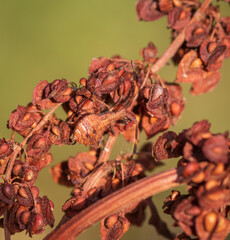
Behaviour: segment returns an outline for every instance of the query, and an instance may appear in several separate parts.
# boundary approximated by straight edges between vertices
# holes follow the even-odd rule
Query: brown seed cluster
[[[79,143],[90,147],[89,152],[81,152],[52,167],[51,171],[54,181],[61,184],[74,187],[71,198],[66,201],[62,208],[67,218],[71,218],[89,206],[112,193],[146,176],[146,171],[151,170],[156,166],[162,164],[160,160],[176,157],[182,157],[178,164],[178,174],[182,168],[179,180],[188,184],[188,194],[181,194],[175,190],[164,202],[165,212],[170,213],[184,232],[175,239],[190,239],[191,234],[205,240],[224,239],[230,227],[228,218],[230,209],[229,142],[228,134],[212,134],[209,129],[211,125],[206,121],[200,121],[178,135],[171,131],[164,133],[152,146],[148,142],[135,157],[139,133],[143,131],[150,138],[176,124],[183,112],[185,101],[179,83],[184,82],[192,83],[191,93],[195,95],[210,91],[215,88],[220,79],[219,71],[225,58],[230,56],[230,17],[221,18],[218,7],[213,6],[206,0],[202,4],[197,0],[138,0],[136,7],[138,20],[152,21],[168,15],[168,27],[172,29],[173,43],[162,57],[158,58],[158,48],[151,42],[140,51],[141,59],[134,61],[124,59],[118,55],[111,58],[102,57],[93,59],[89,67],[88,76],[80,79],[80,86],[65,79],[57,79],[50,83],[45,80],[38,83],[33,92],[31,102],[26,106],[19,106],[10,115],[8,126],[13,132],[11,139],[0,139],[0,175],[5,175],[0,183],[0,215],[5,217],[0,219],[7,235],[26,230],[30,236],[41,233],[46,225],[54,226],[53,203],[45,196],[40,198],[38,188],[34,185],[40,170],[52,163],[51,147],[53,143],[58,146]],[[132,223],[139,226],[144,222],[146,206],[150,207],[151,215],[149,223],[155,226],[158,232],[168,239],[172,239],[172,235],[160,217],[153,202],[148,198],[110,215],[101,222],[101,239],[120,239]],[[134,142],[133,153],[118,156],[115,160],[108,161],[111,148],[108,143],[111,138],[116,138],[119,134],[123,135],[126,141]],[[173,55],[178,67],[176,79],[173,83],[167,82],[156,73],[161,67],[162,62],[168,62]],[[60,119],[52,112],[61,105],[66,113],[66,119]],[[25,138],[21,143],[15,142],[14,132]],[[177,38],[182,36],[182,42],[178,45]],[[103,141],[108,134],[108,140],[105,146]]]
[[[224,58],[229,57],[230,49],[230,17],[221,18],[218,7],[210,5],[203,14],[204,16],[198,21],[194,16],[195,12],[200,6],[200,2],[196,1],[158,0],[160,1],[150,0],[139,0],[136,6],[137,15],[139,20],[149,21],[153,21],[160,18],[166,14],[168,18],[168,27],[172,29],[172,36],[174,40],[182,31],[185,31],[185,40],[183,45],[179,49],[175,55],[174,58],[175,63],[179,64],[175,82],[192,83],[191,94],[196,95],[204,93],[213,90],[217,85],[220,79],[219,69],[221,68]],[[154,45],[151,44],[143,50],[144,58],[152,62],[156,61],[155,56]]]
[[[174,157],[182,156],[178,163],[178,167],[182,167],[181,181],[187,181],[188,194],[181,195],[179,191],[173,191],[171,195],[165,199],[164,204],[165,212],[172,215],[176,222],[182,229],[187,236],[195,235],[204,240],[213,239],[225,239],[229,231],[230,222],[228,218],[229,214],[230,198],[230,174],[230,167],[229,144],[230,140],[227,133],[223,134],[212,134],[209,129],[210,125],[206,120],[195,123],[190,129],[185,130],[178,135],[172,132],[167,132],[157,140],[153,147],[154,156],[159,160]],[[162,154],[158,153],[163,149]]]

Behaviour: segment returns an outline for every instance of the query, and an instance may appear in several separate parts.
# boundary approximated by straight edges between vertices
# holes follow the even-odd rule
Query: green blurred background
[[[33,89],[40,80],[52,81],[58,78],[64,78],[77,83],[81,77],[87,77],[87,71],[92,58],[102,56],[110,57],[118,53],[125,58],[134,60],[140,58],[139,50],[151,40],[159,48],[159,57],[170,44],[170,30],[166,29],[167,21],[166,16],[157,22],[137,22],[135,12],[135,4],[137,0],[102,0],[98,1],[92,0],[79,1],[75,0],[41,0],[37,1],[27,0],[0,0],[0,81],[0,109],[1,113],[0,124],[0,137],[10,138],[11,132],[5,127],[10,114],[19,104],[24,105],[31,101]],[[188,94],[189,86],[183,84],[186,101],[186,105],[184,113],[176,126],[170,129],[177,132],[191,126],[194,121],[208,119],[212,124],[212,132],[223,132],[230,129],[229,124],[230,115],[228,110],[230,101],[229,90],[230,59],[226,59],[221,70],[222,76],[220,84],[213,92],[200,96],[193,97]],[[55,203],[55,210],[56,224],[62,216],[61,207],[68,197],[72,189],[56,185],[52,180],[48,168],[41,171],[37,183],[40,190],[40,195],[46,195]],[[148,225],[147,220],[142,228],[132,227],[122,239],[165,239],[158,235],[153,227]],[[54,158],[53,165],[80,151],[88,149],[82,146],[76,145],[68,147],[51,147]],[[80,235],[77,239],[100,239],[98,223]],[[160,71],[160,75],[168,81],[173,81],[176,74],[176,68],[171,64]],[[131,151],[132,147],[121,139],[116,143],[112,157],[119,153]],[[171,192],[169,191],[153,197],[161,212],[162,200]],[[227,16],[229,9],[226,3],[219,3],[223,16]],[[167,221],[174,232],[181,232],[176,228],[172,227],[173,221],[166,215],[160,214]],[[28,235],[23,232],[12,237],[12,239],[29,239]],[[173,166],[176,162],[169,159],[164,167],[156,171]],[[51,228],[47,227],[44,234],[32,238],[41,240]],[[139,146],[144,142],[145,136],[141,133],[141,142]],[[0,230],[0,239],[4,239],[3,230]],[[64,116],[61,109],[56,112],[60,116]]]

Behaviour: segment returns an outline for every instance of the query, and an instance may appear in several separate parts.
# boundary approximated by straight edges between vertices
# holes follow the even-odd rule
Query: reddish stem
[[[97,164],[99,165],[100,163],[104,163],[108,160],[114,144],[117,138],[117,135],[109,135],[109,136],[104,147],[101,152],[98,159]]]
[[[3,222],[4,230],[5,240],[10,240],[11,239],[9,230],[7,224],[8,226],[8,212],[6,211],[5,210]]]
[[[109,195],[82,211],[58,228],[53,231],[44,238],[46,240],[55,240],[70,239],[74,236],[78,236],[81,232],[105,217],[121,209],[138,202],[149,197],[153,195],[172,188],[182,184],[177,181],[178,177],[177,169],[173,169],[148,177],[144,178],[125,187]]]
[[[186,30],[193,22],[201,20],[203,17],[204,19],[204,12],[210,4],[211,2],[211,0],[205,0],[201,6],[196,12],[188,24],[182,31],[174,40],[170,46],[165,52],[156,62],[151,68],[152,73],[158,72],[168,61],[170,59],[173,57],[179,48],[183,43],[185,39],[185,32]]]

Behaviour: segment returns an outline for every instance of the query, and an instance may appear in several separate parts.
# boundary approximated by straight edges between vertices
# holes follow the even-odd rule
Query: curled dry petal
[[[171,10],[173,9],[173,1],[171,0],[159,0],[159,9],[163,12],[167,13]]]
[[[216,62],[220,56],[224,55],[225,49],[226,51],[226,47],[225,45],[221,45],[213,41],[206,40],[201,44],[199,52],[202,60],[205,64],[208,64],[208,60],[209,62],[211,58],[212,63]]]
[[[27,151],[27,155],[31,157],[40,157],[47,152],[48,152],[51,146],[51,143],[47,135],[47,133],[36,133],[28,140]]]
[[[19,105],[16,110],[15,110],[11,113],[8,125],[8,127],[15,131],[16,131],[23,136],[26,136],[32,128],[34,128],[40,120],[41,120],[42,116],[41,112],[34,106],[30,104],[26,107],[22,106]]]
[[[69,100],[70,98],[71,92],[72,94],[72,90],[69,86],[68,88],[68,81],[65,79],[60,79],[62,80],[56,79],[51,83],[47,85],[44,91],[45,91],[45,97],[51,99],[55,100],[54,101],[63,103]]]
[[[171,131],[168,131],[158,138],[157,140],[153,145],[152,154],[157,161],[166,159],[170,158],[174,158],[179,156],[181,155],[175,152],[172,148],[171,142],[176,139],[177,135],[177,134]]]
[[[211,136],[211,134],[209,130],[210,128],[210,122],[209,124],[207,120],[204,120],[197,122],[193,124],[193,126],[189,129],[185,131],[185,135],[186,139],[193,143],[195,145],[199,146],[203,143],[201,141]]]
[[[34,201],[32,193],[29,187],[20,187],[18,190],[16,197],[18,203],[23,206],[28,207],[30,207],[34,205]]]
[[[157,1],[149,0],[139,0],[136,5],[136,11],[137,17],[139,21],[141,20],[148,21],[152,21],[156,20],[160,18],[165,14],[161,12],[156,8],[158,8],[158,4]]]
[[[128,231],[129,227],[130,224],[128,220],[124,215],[124,213],[117,213],[119,214],[114,214],[109,216],[101,221],[101,225],[100,229],[101,237],[102,240],[112,240],[114,239],[118,240]]]
[[[13,151],[13,144],[10,142],[6,141],[6,139],[4,138],[2,139],[0,139],[0,159],[3,159],[9,156]]]
[[[44,218],[42,214],[32,213],[31,216],[30,221],[27,227],[27,231],[29,232],[29,236],[32,237],[33,234],[38,234],[42,233],[45,229],[45,224],[46,226]]]
[[[150,117],[150,116],[146,114],[147,115],[143,115],[141,123],[144,130],[148,138],[150,138],[157,134],[158,132],[166,130],[169,126],[169,121],[168,117],[165,116],[161,118]]]
[[[71,131],[69,125],[66,123],[61,121],[58,125],[55,125],[51,127],[51,132],[49,134],[49,139],[51,143],[57,145],[70,144],[70,137]]]
[[[45,153],[44,155],[38,158],[36,157],[29,157],[27,158],[27,162],[28,162],[30,166],[35,166],[37,169],[39,171],[50,164],[53,160],[52,154],[50,153]]]
[[[6,183],[0,185],[0,201],[1,201],[7,204],[13,204],[15,200],[15,190],[14,185],[7,182],[4,182]]]
[[[156,59],[157,53],[158,55],[158,50],[155,45],[151,42],[149,42],[147,47],[141,49],[140,54],[144,59],[144,61],[151,63],[154,63]]]
[[[210,161],[216,163],[223,163],[225,164],[229,162],[229,151],[228,142],[224,135],[215,135],[206,140],[203,147],[202,146],[202,150],[206,158]]]
[[[226,189],[225,188],[221,186],[217,186],[207,190],[207,186],[208,186],[206,183],[206,190],[204,186],[200,186],[197,192],[197,196],[199,203],[199,204],[202,208],[203,209],[211,209],[219,211],[218,210],[218,209],[223,208],[228,204],[230,203],[230,190]]]
[[[43,81],[42,81],[35,87],[33,92],[32,101],[33,105],[36,105],[38,108],[43,109],[48,109],[54,107],[56,103],[52,102],[50,99],[45,97],[45,89],[48,85],[49,83],[45,80]]]
[[[42,214],[44,218],[46,224],[49,224],[52,228],[54,224],[54,219],[55,221],[53,214],[53,210],[54,206],[52,201],[48,199],[48,197],[47,196],[43,196],[41,200]]]
[[[62,161],[64,162],[59,163],[51,168],[50,169],[51,175],[52,173],[52,177],[54,181],[54,182],[58,183],[62,185],[69,186],[73,186],[73,184],[68,178],[70,171],[69,173],[68,165],[67,161]]]
[[[195,223],[196,232],[199,238],[205,240],[216,240],[214,239],[222,240],[226,239],[227,234],[228,236],[229,230],[229,225],[230,225],[229,221],[218,213],[210,209],[211,210],[202,211],[202,213],[196,218]]]
[[[186,10],[185,8],[181,7],[175,7],[169,12],[168,17],[168,27],[172,27],[173,29],[178,30],[182,29],[188,24],[190,20],[191,12]]]
[[[220,75],[219,72],[213,71],[215,72],[208,72],[202,69],[202,62],[199,57],[198,59],[197,57],[197,53],[193,50],[192,50],[185,54],[183,58],[180,62],[177,73],[177,77],[176,81],[179,82],[191,83],[193,84],[193,88],[191,90],[191,94],[196,95],[208,92],[213,90],[217,85],[220,79]]]
[[[200,46],[202,42],[208,38],[208,34],[209,34],[210,27],[205,24],[201,22],[194,22],[194,23],[190,25],[187,27],[185,32],[187,44],[188,47],[196,47]]]
[[[152,85],[151,86],[149,90],[149,99],[147,103],[146,102],[146,107],[149,112],[160,107],[163,107],[167,102],[169,95],[167,89],[162,87],[160,83],[157,82]]]
[[[97,158],[94,151],[88,153],[86,152],[77,153],[75,157],[69,157],[68,162],[68,167],[70,174],[71,181],[75,184],[79,183],[80,182],[85,178],[88,173],[94,169],[94,165],[96,162]]]
[[[179,119],[184,109],[185,99],[182,94],[182,89],[180,85],[173,83],[165,83],[165,87],[167,88],[169,97],[168,99],[167,106],[167,110],[169,114],[170,118],[170,123],[174,125]]]

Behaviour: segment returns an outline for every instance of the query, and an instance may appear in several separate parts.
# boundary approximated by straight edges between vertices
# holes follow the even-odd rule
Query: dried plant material
[[[50,164],[53,160],[52,154],[48,152],[49,153],[45,153],[42,157],[39,158],[35,157],[28,157],[27,159],[27,163],[28,161],[29,165],[34,166],[36,167],[38,171],[39,171]]]
[[[47,152],[48,152],[51,146],[51,143],[47,135],[48,135],[48,132],[44,133],[39,133],[35,134],[29,139],[27,147],[27,155],[31,157],[40,157]]]
[[[71,92],[72,94],[72,90],[69,86],[68,88],[68,82],[66,79],[62,79],[62,80],[57,79],[52,82],[52,83],[47,85],[44,91],[45,91],[45,97],[51,99],[55,100],[54,101],[63,103],[69,100],[70,98]]]
[[[41,81],[35,88],[33,92],[33,96],[32,101],[33,105],[34,105],[41,109],[47,109],[51,108],[55,106],[55,103],[50,100],[49,98],[45,98],[44,96],[45,92],[45,88],[47,87],[49,83],[45,80],[43,81]]]
[[[128,231],[129,227],[130,224],[128,220],[124,215],[124,213],[117,213],[119,214],[114,214],[106,218],[101,221],[101,225],[100,229],[101,237],[102,240],[118,240]]]
[[[190,20],[191,12],[186,10],[185,8],[181,7],[175,7],[169,12],[168,17],[168,27],[172,27],[174,29],[178,30],[182,29],[187,25]]]
[[[51,168],[50,169],[51,175],[52,173],[52,177],[54,181],[54,182],[58,183],[62,185],[69,186],[74,186],[74,185],[70,180],[68,177],[69,175],[68,162],[66,161],[62,161],[64,162],[59,163]]]
[[[228,161],[229,151],[228,142],[225,136],[223,135],[217,135],[212,137],[211,137],[205,141],[202,150],[206,158],[210,161],[216,163],[221,163],[219,162],[226,164]]]
[[[141,59],[135,60],[124,59],[118,55],[111,58],[102,57],[93,59],[90,65],[87,78],[81,78],[79,86],[65,79],[57,79],[50,83],[42,80],[34,89],[31,103],[26,107],[20,105],[11,114],[7,127],[14,131],[10,139],[0,139],[0,172],[2,179],[0,186],[0,224],[5,230],[5,239],[9,240],[11,234],[25,230],[30,236],[42,233],[47,225],[54,226],[53,203],[47,196],[40,197],[38,188],[34,185],[40,170],[51,163],[52,157],[49,151],[53,143],[58,146],[79,143],[90,146],[90,152],[81,152],[51,168],[51,172],[55,182],[68,186],[74,186],[71,196],[63,205],[64,216],[56,229],[44,239],[71,239],[95,222],[101,220],[101,239],[120,239],[128,229],[130,224],[142,225],[145,218],[145,210],[148,205],[151,211],[149,223],[155,227],[158,233],[168,239],[175,238],[162,220],[154,204],[151,200],[151,195],[185,183],[188,191],[186,195],[174,190],[164,201],[165,213],[172,215],[176,224],[185,232],[175,237],[176,240],[204,239],[205,240],[224,239],[229,232],[230,196],[230,169],[229,152],[230,140],[227,133],[221,134],[211,134],[210,125],[206,120],[195,123],[192,127],[177,134],[171,131],[163,134],[153,145],[147,143],[140,152],[136,152],[139,132],[143,130],[148,138],[166,130],[177,122],[183,112],[185,101],[180,84],[167,82],[156,73],[174,56],[179,65],[176,82],[187,82],[192,84],[191,94],[196,95],[210,91],[215,88],[220,78],[219,70],[224,59],[230,55],[230,17],[222,18],[217,7],[212,5],[210,0],[204,0],[202,4],[198,1],[174,0],[138,0],[136,7],[138,20],[152,21],[158,19],[164,15],[168,16],[168,27],[171,28],[173,42],[161,57],[157,58],[158,50],[152,42],[140,50]],[[115,159],[109,161],[109,157],[118,134],[123,134],[126,141],[135,141],[133,152],[118,155]],[[157,161],[174,157],[180,157],[176,168],[146,177],[146,172],[163,163]],[[66,120],[59,119],[53,112],[61,105],[66,113]],[[25,138],[21,143],[16,142],[15,131]],[[107,133],[109,138],[103,147],[101,143]],[[41,110],[51,108],[46,114]]]
[[[196,47],[200,46],[202,42],[208,38],[208,35],[210,30],[210,26],[205,23],[201,22],[195,22],[189,26],[186,30],[186,39],[187,43],[186,43],[188,47]]]
[[[219,214],[211,210],[207,211],[203,211],[196,219],[196,230],[198,237],[203,239],[205,240],[226,239],[227,234],[228,236],[229,221],[225,218]]]
[[[208,72],[202,69],[202,62],[199,57],[198,59],[197,57],[197,53],[193,50],[191,50],[191,51],[184,55],[184,56],[179,65],[179,67],[177,73],[177,77],[176,82],[192,83],[192,85],[191,94],[196,95],[204,93],[211,91],[215,88],[218,83],[220,79],[220,75],[219,72]]]
[[[156,57],[158,53],[158,50],[155,45],[151,42],[149,42],[147,46],[147,47],[141,49],[140,54],[143,58],[145,62],[154,63],[156,61]]]
[[[171,142],[176,139],[177,135],[173,132],[169,131],[165,133],[160,137],[158,139],[153,145],[152,154],[157,161],[166,159],[170,158],[174,158],[180,156],[180,154],[176,153],[172,147]]]
[[[4,159],[8,157],[13,151],[13,146],[12,142],[9,141],[9,142],[4,138],[2,139],[0,139],[0,159]]]
[[[163,13],[158,10],[157,11],[158,5],[159,4],[155,1],[149,0],[139,0],[136,5],[136,9],[137,17],[139,21],[141,20],[148,21],[152,21],[156,20],[160,18],[165,14]]]
[[[83,152],[77,153],[75,157],[69,157],[68,162],[68,166],[70,177],[71,180],[73,184],[77,184],[82,183],[83,179],[93,170],[97,159],[96,154],[94,151],[92,151],[88,153],[87,152]]]

